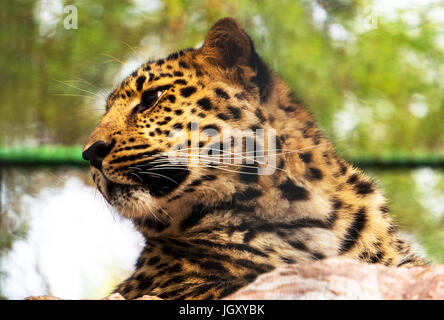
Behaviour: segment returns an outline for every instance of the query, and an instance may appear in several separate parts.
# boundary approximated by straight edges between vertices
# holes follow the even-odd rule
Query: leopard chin
[[[100,192],[104,197],[108,204],[112,206],[118,213],[124,217],[131,219],[139,218],[143,218],[158,209],[158,200],[152,196],[149,190],[146,186],[142,185],[119,183],[112,181],[104,174],[100,171],[92,168],[94,181]]]

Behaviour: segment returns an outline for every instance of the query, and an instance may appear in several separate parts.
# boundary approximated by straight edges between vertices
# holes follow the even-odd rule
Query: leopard
[[[227,17],[219,20],[211,27],[200,47],[181,50],[163,58],[146,62],[123,80],[106,99],[106,111],[84,146],[82,157],[89,162],[93,181],[108,203],[123,217],[132,221],[136,230],[142,234],[145,242],[132,274],[114,289],[126,299],[133,299],[148,295],[164,299],[187,300],[220,299],[226,297],[251,283],[259,276],[284,265],[305,263],[335,257],[352,259],[363,263],[390,266],[420,266],[429,264],[426,259],[412,249],[412,245],[402,238],[390,214],[387,202],[376,182],[357,167],[343,159],[316,123],[313,115],[301,100],[258,54],[251,38],[236,19]]]

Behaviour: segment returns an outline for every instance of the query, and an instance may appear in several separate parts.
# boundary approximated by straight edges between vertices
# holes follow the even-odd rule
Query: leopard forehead
[[[123,108],[131,108],[139,104],[143,98],[144,94],[157,89],[164,90],[164,94],[155,108],[137,117],[131,117],[131,121],[126,121],[125,125],[134,127],[128,131],[137,136],[148,134],[151,138],[162,134],[166,136],[174,129],[189,129],[193,121],[198,122],[201,127],[210,126],[217,128],[226,126],[228,121],[230,126],[242,129],[259,127],[261,122],[265,121],[264,114],[256,100],[257,92],[241,84],[232,77],[229,72],[220,72],[212,66],[199,59],[194,49],[188,49],[171,54],[166,58],[148,62],[142,65],[124,80],[108,97],[106,105],[107,113],[114,109],[119,109],[118,116],[122,116]]]
[[[241,103],[253,98],[255,94],[251,94],[247,88],[234,79],[228,70],[221,71],[200,59],[195,49],[187,49],[171,54],[167,57],[154,61],[150,61],[142,65],[127,77],[108,97],[106,103],[107,111],[114,105],[123,104],[128,101],[139,98],[147,90],[151,90],[159,87],[172,86],[172,90],[167,97],[170,102],[174,103],[177,97],[187,98],[188,102],[184,105],[191,106],[191,101],[198,100],[196,97],[203,98],[197,103],[203,111],[208,111],[212,109],[211,102],[218,102],[230,99],[230,95],[226,91],[228,87],[232,92],[234,89],[234,97]],[[208,97],[203,97],[206,93]]]

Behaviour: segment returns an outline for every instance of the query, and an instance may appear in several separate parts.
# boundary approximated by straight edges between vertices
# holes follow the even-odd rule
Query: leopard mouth
[[[149,162],[147,163],[138,164],[130,167],[131,170],[130,175],[133,181],[137,182],[147,189],[151,196],[158,198],[168,195],[180,186],[190,173],[189,169],[184,165],[162,164],[158,165]]]
[[[116,198],[124,198],[129,199],[132,194],[136,191],[149,193],[149,195],[155,198],[159,198],[168,195],[180,186],[190,173],[188,168],[183,165],[169,165],[164,163],[160,165],[147,162],[126,167],[126,180],[130,183],[122,183],[111,180],[105,173],[101,171],[101,181],[98,185],[100,190],[107,200],[111,203],[115,202]]]

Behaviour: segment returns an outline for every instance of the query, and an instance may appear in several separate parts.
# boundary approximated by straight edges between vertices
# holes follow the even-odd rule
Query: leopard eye
[[[165,90],[153,90],[151,91],[145,91],[142,95],[141,102],[135,108],[137,113],[138,112],[142,112],[154,106],[158,100],[162,95],[164,91]]]

